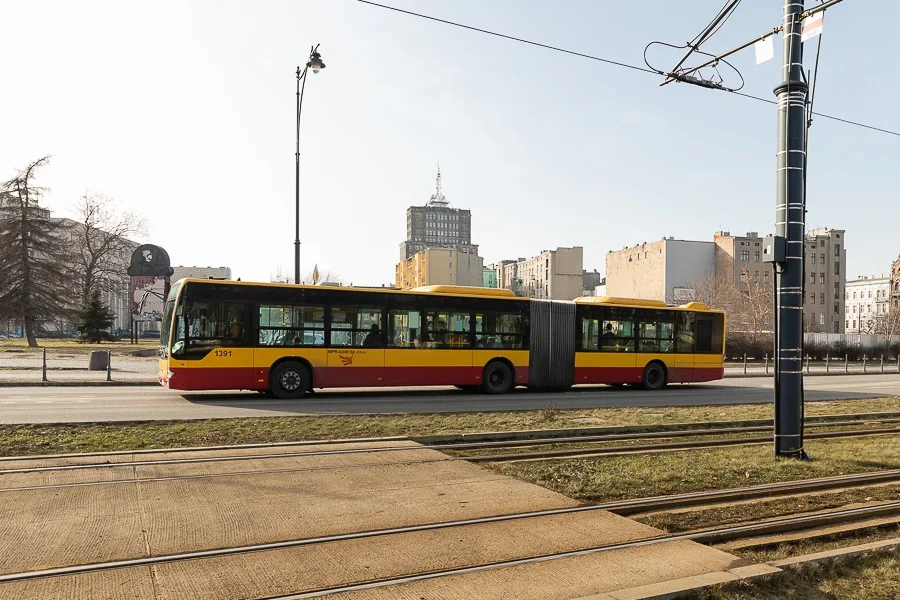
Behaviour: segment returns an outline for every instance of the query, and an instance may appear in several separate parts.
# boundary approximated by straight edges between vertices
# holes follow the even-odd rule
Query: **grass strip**
[[[790,567],[779,573],[759,579],[713,586],[686,596],[694,600],[817,600],[830,599],[853,600],[891,600],[900,597],[900,558],[895,552],[870,552],[857,557],[820,564],[812,564]]]
[[[811,457],[809,461],[773,458],[773,449],[768,446],[739,446],[649,454],[588,457],[566,460],[502,463],[490,465],[496,471],[528,481],[579,500],[597,502],[744,487],[770,483],[894,469],[900,468],[900,441],[895,434],[860,438],[840,438],[808,441],[805,446]]]
[[[6,456],[239,444],[403,435],[418,436],[460,433],[628,425],[664,425],[675,423],[771,418],[771,405],[744,405],[712,406],[613,408],[574,410],[559,410],[550,405],[542,410],[495,412],[391,415],[338,415],[244,418],[198,420],[0,425],[0,455]],[[900,397],[879,398],[809,403],[806,412],[808,416],[900,411]]]

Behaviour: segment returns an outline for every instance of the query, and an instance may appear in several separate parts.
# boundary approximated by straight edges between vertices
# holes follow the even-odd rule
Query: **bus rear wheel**
[[[303,397],[307,393],[310,388],[311,382],[311,377],[307,368],[298,362],[291,361],[287,361],[277,365],[272,371],[270,378],[270,388],[271,392],[276,398],[283,399],[298,399]]]
[[[505,362],[499,361],[492,361],[486,366],[483,373],[482,386],[482,391],[487,394],[504,394],[510,391],[513,386],[513,373],[510,367]]]
[[[645,367],[643,378],[643,387],[647,390],[661,390],[667,385],[667,375],[665,369],[660,363],[652,362]]]

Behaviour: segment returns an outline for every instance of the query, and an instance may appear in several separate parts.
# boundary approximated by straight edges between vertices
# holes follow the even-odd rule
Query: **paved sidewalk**
[[[386,445],[402,448],[391,452],[363,453],[385,442],[353,442],[276,448],[269,458],[256,457],[261,450],[224,450],[115,456],[115,461],[194,460],[186,463],[134,465],[0,475],[4,500],[0,507],[0,534],[17,551],[0,554],[0,574],[8,574],[294,540],[309,540],[303,544],[187,560],[170,560],[153,566],[133,565],[90,573],[46,576],[0,584],[0,598],[122,600],[269,598],[451,569],[471,568],[557,553],[573,552],[658,536],[659,530],[601,510],[463,525],[433,530],[385,532],[381,535],[316,542],[316,538],[577,506],[578,502],[551,491],[403,441],[392,441]],[[611,594],[648,585],[662,586],[670,592],[685,588],[684,579],[708,583],[739,578],[749,568],[775,570],[687,540],[628,548],[376,588],[363,598],[449,598],[571,600],[597,594]],[[4,461],[4,469],[43,466],[47,459]],[[195,459],[239,455],[255,456],[249,460],[200,462]],[[65,459],[69,464],[97,461],[87,457]],[[296,455],[321,450],[329,454]]]

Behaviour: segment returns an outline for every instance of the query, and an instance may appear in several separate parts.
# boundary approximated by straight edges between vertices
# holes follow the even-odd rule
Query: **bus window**
[[[381,309],[363,308],[332,308],[331,315],[331,346],[378,347],[383,347],[383,341],[381,333]]]
[[[258,343],[263,346],[323,346],[325,341],[324,335],[325,324],[324,307],[285,306],[277,305],[260,305],[259,313]]]
[[[518,314],[490,313],[476,314],[475,325],[476,347],[481,348],[527,349],[523,328],[522,315]]]
[[[450,335],[448,329],[449,315],[445,312],[425,312],[425,321],[419,347],[432,348],[444,348],[449,347],[450,341]]]
[[[390,318],[389,323],[390,327],[388,345],[394,347],[413,347],[418,337],[421,326],[420,311],[396,310],[390,311]]]
[[[599,348],[599,319],[594,319],[582,318],[582,339],[581,350],[590,351],[597,351]],[[612,334],[613,344],[615,339],[615,334]]]
[[[448,329],[450,338],[449,342],[451,348],[469,348],[470,314],[450,313],[448,323]]]
[[[216,346],[245,346],[244,305],[220,302],[194,301],[187,305],[182,316],[186,324],[185,343],[178,348],[183,348],[184,359],[201,358]],[[176,328],[176,340],[182,335],[180,324]]]
[[[639,314],[639,351],[653,353],[661,352],[668,353],[675,351],[675,325],[672,314],[667,311],[657,311],[641,310]]]
[[[678,312],[676,317],[677,321],[676,352],[681,353],[692,353],[694,350],[695,326],[696,317],[695,313],[683,311],[684,312]]]
[[[604,317],[601,321],[601,334],[600,345],[602,351],[615,352],[635,352],[633,310],[613,308],[604,311]]]

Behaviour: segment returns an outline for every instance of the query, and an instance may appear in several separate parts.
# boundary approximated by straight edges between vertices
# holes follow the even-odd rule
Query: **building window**
[[[840,264],[839,262],[835,262],[834,265],[834,275],[840,275]]]
[[[850,328],[850,322],[848,319],[846,322],[846,327],[849,328]]]
[[[839,304],[835,303],[834,306],[834,314],[839,314],[840,310],[839,309]]]
[[[853,295],[853,299],[857,299],[857,292],[854,291]]]
[[[740,255],[740,261],[743,262],[748,262],[749,260],[749,250],[741,250]]]
[[[646,250],[644,253],[644,258],[647,259],[648,257],[648,253]]]
[[[821,313],[819,316],[819,325],[824,325],[825,321],[825,313]]]
[[[819,283],[823,285],[825,284],[825,273],[820,273],[820,279]]]
[[[820,293],[820,304],[825,305],[825,295],[824,293]]]
[[[833,324],[833,333],[839,333],[839,323],[838,321],[834,321]]]
[[[825,240],[823,239],[824,240],[819,240],[819,246],[823,248],[825,247]]]
[[[815,293],[810,293],[809,296],[809,303],[811,304],[815,304]]]
[[[817,313],[814,312],[810,313],[809,322],[810,325],[814,324],[816,319],[816,314]]]
[[[855,329],[856,329],[857,320],[853,320],[852,323],[852,328]]]
[[[823,253],[821,254],[820,255],[820,264],[825,265],[826,263],[825,256],[827,256]]]
[[[838,244],[837,243],[834,247],[834,256],[839,258],[840,256],[840,245]]]
[[[764,273],[764,281],[765,283],[769,283],[770,279],[769,278],[769,272],[767,271],[765,272]]]
[[[868,298],[872,299],[872,292],[870,289],[868,292]]]
[[[815,284],[816,280],[816,278],[815,273],[811,273],[810,276],[810,284]]]
[[[755,271],[754,276],[754,281],[757,283],[761,282],[760,281],[760,275],[759,271]]]
[[[760,252],[761,251],[755,251],[754,254],[754,262],[760,262],[760,257],[761,259]]]
[[[811,253],[813,254],[810,254],[810,260],[811,264],[815,265],[816,263],[816,257],[815,253]]]

